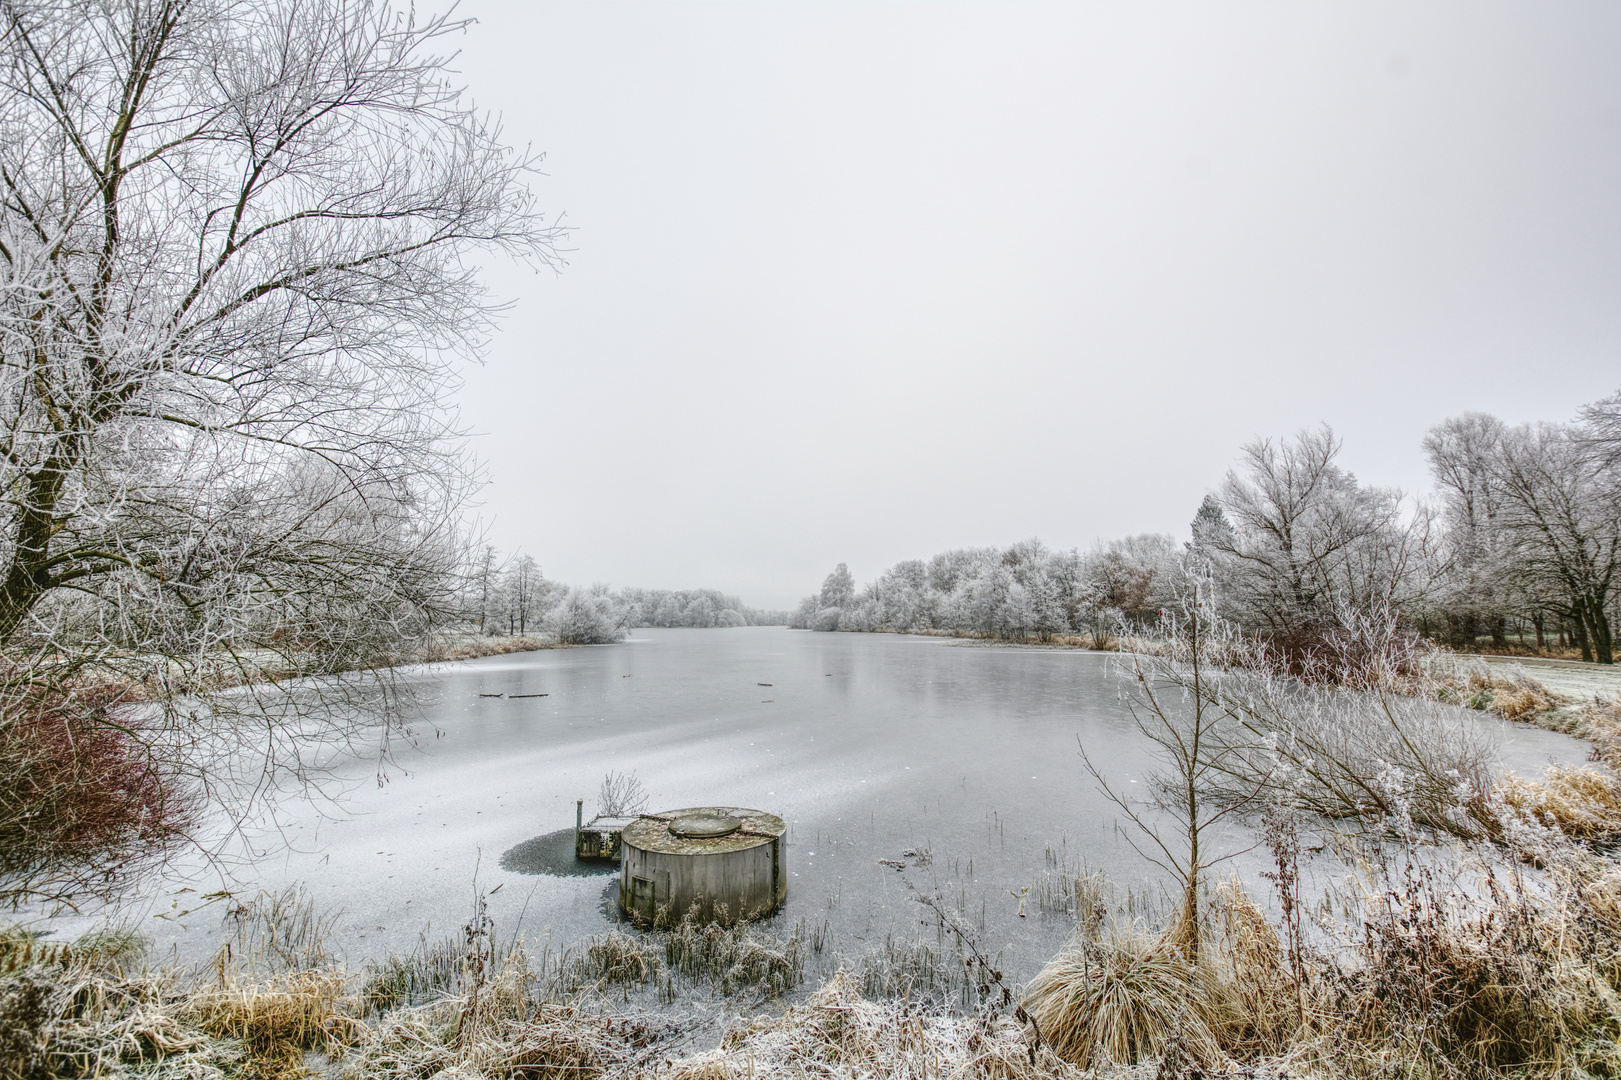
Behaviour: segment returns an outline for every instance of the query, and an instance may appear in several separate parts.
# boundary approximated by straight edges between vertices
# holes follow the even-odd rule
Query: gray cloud
[[[529,549],[554,579],[726,590],[757,606],[788,606],[842,559],[865,581],[898,559],[1036,535],[1059,548],[1146,529],[1180,532],[1244,440],[1326,420],[1346,437],[1345,463],[1370,482],[1427,487],[1419,440],[1431,423],[1469,408],[1514,419],[1559,418],[1621,384],[1621,65],[1621,8],[1600,4],[887,5],[474,3],[461,66],[478,102],[502,115],[510,138],[549,152],[540,197],[577,225],[571,266],[560,279],[491,265],[491,285],[516,304],[460,399],[494,479],[485,504],[498,544]]]

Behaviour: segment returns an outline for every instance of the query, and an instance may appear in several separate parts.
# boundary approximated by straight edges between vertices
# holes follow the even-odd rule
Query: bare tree
[[[460,464],[441,396],[454,380],[449,360],[475,351],[490,311],[464,255],[477,245],[548,263],[556,233],[535,217],[525,182],[535,162],[511,153],[445,82],[444,60],[429,51],[459,25],[366,3],[199,0],[44,3],[9,0],[0,10],[6,103],[0,135],[0,259],[8,270],[0,297],[1,478],[7,493],[0,533],[0,642],[13,637],[42,598],[63,587],[96,594],[122,571],[156,572],[166,580],[189,555],[172,541],[176,527],[207,536],[238,519],[237,493],[288,483],[315,465],[336,470],[351,519],[443,497]],[[273,539],[297,535],[309,524],[295,515]]]
[[[1097,545],[1084,559],[1081,571],[1086,621],[1095,640],[1101,640],[1123,620],[1134,628],[1147,629],[1157,625],[1164,609],[1180,607],[1174,588],[1181,575],[1176,543],[1169,535],[1143,534]]]
[[[1223,678],[1233,662],[1233,631],[1216,616],[1210,580],[1194,573],[1181,580],[1179,609],[1167,613],[1161,625],[1162,648],[1154,654],[1134,652],[1124,662],[1129,689],[1126,703],[1136,726],[1161,761],[1145,778],[1153,809],[1164,818],[1149,812],[1111,781],[1081,746],[1082,760],[1104,794],[1119,807],[1148,843],[1140,844],[1128,834],[1128,838],[1143,856],[1171,874],[1182,894],[1181,909],[1168,937],[1196,963],[1200,944],[1199,894],[1207,872],[1237,852],[1212,852],[1207,838],[1226,816],[1242,812],[1265,785],[1265,776],[1255,780],[1247,792],[1234,793],[1232,778],[1245,750],[1217,730],[1227,721]]]
[[[485,544],[480,549],[474,560],[470,575],[473,597],[470,605],[475,616],[474,620],[480,632],[487,632],[487,624],[496,596],[501,561],[494,544]]]
[[[1501,826],[1491,792],[1495,747],[1471,714],[1427,696],[1406,697],[1391,690],[1407,668],[1411,640],[1390,621],[1362,627],[1369,648],[1319,661],[1343,665],[1338,672],[1318,672],[1314,686],[1290,674],[1282,652],[1263,635],[1245,633],[1218,616],[1199,559],[1190,556],[1181,582],[1182,602],[1162,623],[1155,651],[1131,653],[1122,663],[1129,712],[1158,764],[1143,777],[1149,805],[1132,798],[1081,748],[1087,770],[1136,828],[1128,837],[1140,853],[1170,874],[1181,893],[1181,908],[1167,939],[1198,959],[1200,890],[1209,869],[1239,852],[1213,849],[1211,837],[1225,817],[1279,809],[1311,815],[1325,824],[1342,822],[1408,837],[1442,834],[1471,840],[1500,835]]]
[[[635,771],[625,773],[611,771],[604,776],[600,786],[597,802],[597,814],[607,817],[622,817],[635,815],[644,812],[650,797]]]
[[[531,623],[538,624],[545,614],[551,590],[550,584],[544,578],[535,559],[528,555],[521,555],[514,562],[510,572],[510,584],[511,608],[509,617],[515,624],[514,628],[518,634],[524,634]]]
[[[1583,425],[1582,436],[1600,460],[1609,468],[1621,467],[1621,391],[1609,397],[1588,405],[1581,410],[1581,418]]]
[[[1546,616],[1553,614],[1562,621],[1572,610],[1568,588],[1526,556],[1526,549],[1516,542],[1501,470],[1502,452],[1510,430],[1497,417],[1470,412],[1435,426],[1423,443],[1440,494],[1445,528],[1440,548],[1441,587],[1434,594],[1436,612],[1445,622],[1445,636],[1453,645],[1472,645],[1481,633],[1490,633],[1495,647],[1507,645],[1508,620],[1529,618],[1536,628],[1536,645],[1543,645]]]
[[[1503,628],[1516,574],[1503,527],[1503,494],[1499,490],[1490,462],[1503,436],[1504,424],[1495,418],[1474,412],[1442,422],[1428,432],[1423,445],[1443,501],[1447,566],[1446,585],[1437,598],[1448,620],[1448,638],[1455,644],[1472,644],[1483,626],[1493,634],[1494,644],[1502,644]]]
[[[1585,658],[1609,665],[1615,660],[1608,608],[1611,595],[1621,575],[1621,470],[1605,461],[1579,431],[1568,426],[1544,423],[1505,430],[1489,461],[1503,497],[1503,524],[1518,560],[1530,570],[1559,583],[1569,598],[1570,614]]]
[[[537,266],[556,264],[557,229],[538,216],[527,184],[539,159],[511,151],[448,81],[441,41],[465,24],[363,0],[0,0],[0,598],[0,644],[12,650],[11,675],[27,682],[48,669],[58,686],[74,673],[138,687],[148,713],[142,734],[153,754],[188,754],[185,772],[218,791],[224,767],[246,791],[307,779],[303,764],[256,780],[250,761],[269,763],[317,729],[336,737],[376,713],[355,703],[356,680],[263,683],[264,675],[334,672],[380,662],[452,609],[466,462],[445,404],[457,360],[476,355],[493,314],[467,255],[490,248]],[[249,709],[261,719],[253,756],[230,751],[226,713]],[[227,703],[198,696],[234,681],[253,685]],[[26,717],[5,712],[0,745]]]
[[[1335,462],[1342,443],[1326,425],[1278,443],[1262,439],[1243,446],[1244,469],[1230,471],[1220,488],[1218,507],[1203,508],[1196,540],[1201,554],[1211,560],[1221,585],[1222,601],[1246,627],[1281,635],[1309,635],[1317,628],[1336,625],[1344,611],[1366,611],[1378,606],[1398,606],[1422,579],[1430,541],[1430,517],[1423,509],[1404,517],[1400,492],[1361,485]]]

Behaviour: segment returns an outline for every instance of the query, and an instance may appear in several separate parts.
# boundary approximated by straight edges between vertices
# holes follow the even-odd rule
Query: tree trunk
[[[1591,662],[1593,657],[1587,632],[1585,606],[1581,599],[1577,599],[1574,603],[1570,614],[1572,635],[1581,652],[1581,659],[1585,662]]]
[[[1609,622],[1604,606],[1604,597],[1600,595],[1589,599],[1583,606],[1583,613],[1587,623],[1585,637],[1590,640],[1593,656],[1597,663],[1604,665],[1614,664],[1613,643]]]
[[[42,595],[52,587],[50,540],[63,526],[55,513],[66,476],[65,463],[54,454],[43,467],[28,477],[26,492],[14,526],[12,559],[0,588],[0,645],[8,644],[25,617]]]

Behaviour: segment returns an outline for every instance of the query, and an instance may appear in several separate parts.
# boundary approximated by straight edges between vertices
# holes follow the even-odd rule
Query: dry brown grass
[[[1595,701],[1575,705],[1554,715],[1561,721],[1557,724],[1543,724],[1587,740],[1594,744],[1593,757],[1613,768],[1621,768],[1621,701]]]
[[[1217,1066],[1224,1058],[1209,1025],[1219,1010],[1209,984],[1208,971],[1188,964],[1181,951],[1164,939],[1155,941],[1137,933],[1115,932],[1098,941],[1077,936],[1026,987],[1024,1004],[1048,1043],[1062,1058],[1084,1068],[1099,1064],[1130,1064],[1162,1052],[1174,1036],[1180,1037],[1201,1065]]]
[[[552,639],[528,636],[457,635],[425,643],[410,653],[390,658],[390,662],[396,664],[429,663],[466,660],[521,652],[575,647]]]
[[[670,929],[632,934],[617,930],[590,938],[566,951],[559,960],[557,975],[549,982],[553,997],[570,998],[582,993],[603,994],[616,990],[628,1000],[631,989],[653,983],[668,1002],[679,996],[679,987],[702,987],[726,995],[774,998],[797,988],[803,980],[808,952],[821,950],[822,933],[802,923],[784,937],[769,936],[745,921],[726,926],[700,923],[690,912]]]
[[[1156,1056],[1180,1062],[1179,1068],[1217,1070],[1234,1061],[1260,1061],[1285,1049],[1300,1013],[1299,996],[1285,961],[1285,948],[1267,917],[1235,878],[1219,883],[1205,910],[1199,963],[1189,963],[1180,946],[1185,929],[1179,924],[1155,938],[1144,931],[1141,922],[1103,927],[1100,922],[1079,922],[1076,937],[1025,987],[1024,1006],[1034,1019],[1047,1043],[1063,1058],[1086,1069],[1105,1064],[1131,1065]]]
[[[1568,767],[1553,765],[1548,767],[1541,781],[1531,780],[1510,772],[1499,779],[1496,790],[1504,803],[1526,819],[1542,826],[1555,829],[1571,839],[1602,839],[1621,833],[1621,781],[1606,768]]]
[[[1317,1080],[1516,1080],[1621,1077],[1621,867],[1563,837],[1600,836],[1621,818],[1617,784],[1600,769],[1566,769],[1538,783],[1511,777],[1504,802],[1551,835],[1542,871],[1532,872],[1487,844],[1460,855],[1443,878],[1437,855],[1394,844],[1386,861],[1369,860],[1333,921],[1276,923],[1236,879],[1217,883],[1203,908],[1197,963],[1174,934],[1148,932],[1154,911],[1123,904],[1102,875],[1050,861],[1062,878],[1051,909],[1076,918],[1077,936],[1023,991],[1024,1015],[983,995],[950,1008],[950,994],[919,1001],[914,978],[872,979],[858,967],[844,967],[806,998],[779,1013],[735,1020],[712,1050],[692,1052],[686,1040],[694,1025],[615,1006],[612,994],[665,979],[714,990],[778,993],[798,978],[792,945],[747,928],[680,927],[674,934],[608,934],[560,957],[481,951],[454,958],[455,979],[434,981],[432,1000],[369,996],[367,978],[300,962],[322,960],[323,918],[296,893],[263,896],[235,912],[236,940],[211,971],[189,977],[133,975],[130,963],[88,959],[129,954],[116,932],[98,949],[40,955],[26,935],[13,936],[19,970],[0,978],[0,1076],[42,1080],[54,1076],[300,1077],[309,1049],[335,1054],[344,1077],[391,1080],[643,1080],[869,1080],[1075,1080],[1080,1077],[1311,1077]],[[907,942],[895,942],[891,961],[915,966]],[[922,949],[917,964],[945,963]]]
[[[984,1016],[967,1017],[893,1001],[873,1001],[865,997],[856,978],[841,968],[803,1004],[791,1006],[780,1018],[760,1018],[734,1026],[716,1050],[677,1063],[672,1075],[690,1080],[744,1076],[891,1077],[904,1080],[959,1076],[1021,1080],[1078,1075],[1046,1048],[1034,1050],[1024,1027],[1009,1018]]]
[[[196,1029],[214,1037],[239,1039],[252,1054],[262,1058],[291,1060],[309,1049],[335,1049],[354,1041],[362,1030],[357,1021],[344,1014],[346,975],[335,971],[310,971],[276,975],[260,982],[231,971],[221,983],[191,991],[176,1018],[194,1025]]]
[[[1616,1075],[1621,1069],[1621,999],[1595,960],[1614,951],[1614,940],[1563,874],[1532,884],[1510,866],[1486,864],[1467,888],[1409,860],[1402,873],[1364,894],[1354,970],[1323,969],[1308,1039],[1301,1040],[1351,1075],[1375,1075],[1394,1061],[1422,1062],[1433,1074],[1494,1075],[1521,1070],[1540,1076]],[[1360,1066],[1354,1071],[1344,1068],[1343,1058]]]
[[[1427,666],[1428,678],[1419,681],[1411,690],[1444,701],[1495,714],[1509,720],[1546,724],[1545,719],[1551,717],[1566,703],[1565,699],[1516,666],[1507,673],[1479,662],[1464,663],[1443,654],[1433,658]]]
[[[1222,883],[1211,899],[1198,966],[1185,962],[1168,937],[1150,938],[1131,926],[1073,942],[1027,987],[1025,1004],[1048,1041],[1066,1058],[1086,1068],[1154,1060],[1208,1075],[1283,1074],[1368,1080],[1377,1077],[1576,1077],[1621,1075],[1621,997],[1615,990],[1621,971],[1621,870],[1585,856],[1585,865],[1564,864],[1533,887],[1498,865],[1478,867],[1467,891],[1410,861],[1397,877],[1381,877],[1361,894],[1353,921],[1343,932],[1301,951],[1298,967],[1273,923],[1235,881]]]
[[[1621,869],[1578,852],[1530,885],[1494,864],[1482,866],[1466,891],[1411,863],[1396,875],[1372,875],[1348,928],[1293,965],[1291,943],[1235,880],[1219,884],[1209,900],[1197,966],[1138,922],[1083,932],[1025,990],[1034,1026],[982,1005],[971,1012],[864,993],[860,975],[843,967],[805,1000],[780,1013],[737,1020],[711,1051],[680,1053],[667,1037],[681,1033],[613,1010],[592,986],[563,1001],[520,949],[495,970],[436,1000],[361,1020],[360,999],[340,972],[283,972],[261,977],[226,967],[191,986],[109,977],[93,980],[64,969],[40,967],[0,998],[51,1016],[29,1021],[30,1038],[48,1050],[18,1076],[107,1075],[131,1069],[152,1076],[298,1076],[309,1047],[339,1053],[345,1077],[389,1080],[737,1078],[1070,1080],[1085,1075],[1113,1076],[1132,1064],[1163,1076],[1305,1076],[1351,1079],[1621,1076]],[[653,945],[624,936],[578,957],[599,970],[634,969],[657,958]]]

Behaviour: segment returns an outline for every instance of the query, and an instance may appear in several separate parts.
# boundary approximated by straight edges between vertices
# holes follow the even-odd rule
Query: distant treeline
[[[1200,504],[1183,543],[1167,535],[1144,535],[1098,545],[1090,551],[1051,551],[1036,539],[1000,548],[964,549],[898,564],[860,591],[844,563],[792,615],[790,626],[813,629],[942,631],[1021,639],[1087,634],[1098,640],[1151,624],[1175,604],[1179,579],[1191,572],[1210,582],[1221,610],[1233,623],[1304,649],[1369,622],[1396,624],[1456,647],[1563,653],[1611,664],[1621,581],[1621,393],[1584,408],[1575,422],[1514,425],[1474,412],[1437,424],[1422,442],[1436,486],[1428,500],[1360,482],[1336,462],[1342,443],[1326,425],[1282,440],[1259,439],[1242,447],[1241,461]]]
[[[618,594],[631,610],[631,626],[708,628],[771,625],[786,625],[789,615],[786,610],[767,610],[748,607],[736,597],[708,589],[676,590],[647,589],[627,587]]]
[[[1052,551],[1035,538],[1004,548],[954,549],[929,559],[901,562],[859,592],[845,563],[827,577],[820,592],[804,600],[788,622],[791,627],[824,630],[938,631],[1022,640],[1085,634],[1103,643],[1116,634],[1123,623],[1157,619],[1160,608],[1171,601],[1169,587],[1182,549],[1169,535],[1146,534],[1102,545],[1090,552]]]
[[[786,624],[788,612],[754,609],[714,589],[666,590],[629,587],[615,592],[602,584],[585,588],[571,587],[546,579],[534,557],[524,554],[504,558],[492,545],[479,550],[462,592],[462,618],[483,633],[518,635],[547,632],[568,643],[587,644],[605,643],[622,639],[629,630],[640,626],[714,628]]]

